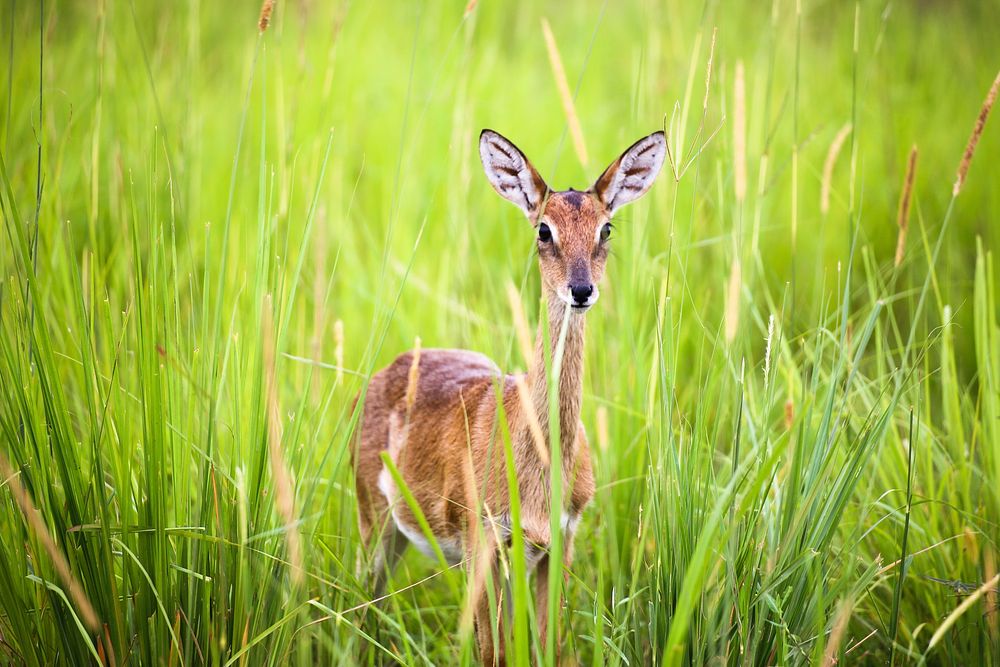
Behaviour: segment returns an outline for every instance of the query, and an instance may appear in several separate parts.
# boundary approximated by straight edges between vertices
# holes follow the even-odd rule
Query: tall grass
[[[466,609],[477,594],[495,595],[471,562],[455,568],[410,552],[374,603],[358,536],[348,448],[359,418],[352,403],[370,375],[419,338],[425,347],[466,347],[487,353],[508,369],[525,366],[539,294],[529,226],[491,192],[480,172],[474,144],[481,127],[494,127],[518,141],[554,187],[584,186],[634,138],[665,124],[672,160],[649,196],[618,219],[601,304],[590,314],[583,418],[594,455],[597,495],[576,536],[574,565],[550,589],[551,642],[541,643],[519,545],[501,561],[515,594],[509,645],[517,663],[573,655],[579,664],[992,664],[1000,660],[996,573],[1000,535],[1000,334],[994,260],[1000,130],[982,111],[999,66],[986,47],[1000,36],[987,6],[773,2],[770,6],[673,3],[461,4],[268,3],[267,12],[190,0],[183,3],[12,4],[0,19],[8,61],[0,178],[4,241],[0,254],[0,660],[15,663],[340,663],[469,664],[478,659]]]

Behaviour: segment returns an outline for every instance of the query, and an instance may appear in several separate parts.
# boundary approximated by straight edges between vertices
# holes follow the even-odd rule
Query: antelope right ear
[[[616,160],[612,163],[598,179],[592,188],[606,208],[609,214],[613,214],[616,210],[640,197],[651,187],[663,164],[666,151],[666,143],[664,132],[659,131],[642,138],[631,146]]]
[[[480,135],[480,154],[485,173],[494,189],[504,198],[519,206],[534,225],[542,203],[548,191],[547,185],[520,150],[511,142],[498,133],[485,128]]]

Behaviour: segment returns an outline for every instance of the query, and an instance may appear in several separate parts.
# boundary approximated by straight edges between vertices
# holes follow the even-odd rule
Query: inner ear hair
[[[520,149],[507,139],[498,133],[485,128],[480,135],[480,155],[486,175],[492,186],[500,195],[518,206],[535,226],[539,223],[539,212],[544,209],[544,202],[550,191],[544,181]]]
[[[604,205],[610,217],[619,208],[637,199],[651,187],[663,164],[666,152],[666,144],[664,132],[658,131],[639,140],[627,149],[605,170],[592,187],[593,191]]]

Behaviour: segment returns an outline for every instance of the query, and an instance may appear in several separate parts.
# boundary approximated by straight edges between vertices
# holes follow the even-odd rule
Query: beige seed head
[[[263,0],[259,17],[258,26],[260,34],[261,33],[265,32],[269,26],[275,3],[275,0]]]
[[[899,203],[897,216],[898,236],[896,252],[893,266],[897,267],[901,264],[904,254],[906,237],[908,229],[911,200],[915,177],[918,153],[918,147],[914,144],[910,152],[905,180]]]
[[[706,67],[706,71],[705,90],[703,100],[703,113],[707,112],[707,108],[714,60],[714,51],[716,43],[717,31],[717,26],[713,30],[709,56]]]
[[[999,71],[988,92],[974,126],[959,166],[953,189],[953,197],[957,197],[961,190],[967,175],[977,145],[981,137],[987,119],[1000,91],[1000,73]]]
[[[822,664],[826,667],[832,667],[837,664],[839,651],[846,633],[852,613],[854,605],[854,599],[849,596],[841,601],[838,606],[837,611],[832,629],[824,651],[824,656]]]
[[[821,200],[820,204],[821,212],[825,217],[828,214],[830,206],[830,199],[832,188],[832,181],[833,171],[838,157],[848,136],[852,129],[852,125],[848,122],[839,131],[830,145],[824,164],[821,191]]]

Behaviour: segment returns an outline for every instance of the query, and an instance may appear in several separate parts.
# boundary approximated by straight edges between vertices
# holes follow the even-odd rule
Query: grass
[[[620,216],[600,304],[589,316],[584,411],[599,489],[579,528],[558,641],[581,664],[886,664],[995,664],[1000,658],[996,581],[1000,527],[1000,334],[996,290],[998,119],[987,121],[959,194],[952,193],[966,143],[1000,63],[989,57],[1000,33],[988,4],[920,3],[577,3],[551,8],[529,3],[276,3],[266,33],[257,32],[258,8],[184,3],[10,3],[0,22],[7,62],[0,181],[0,435],[0,660],[19,664],[80,663],[473,663],[476,651],[468,624],[459,627],[472,574],[408,552],[378,606],[358,576],[359,548],[348,446],[357,418],[350,406],[368,376],[414,344],[481,350],[509,370],[525,366],[504,284],[516,285],[529,320],[537,321],[539,289],[528,226],[482,178],[474,144],[483,126],[513,137],[555,187],[583,186],[635,138],[665,125],[672,159],[649,196]],[[512,648],[517,663],[555,654],[534,633],[534,606],[518,595]],[[895,257],[910,150],[920,149],[901,261]],[[510,559],[516,591],[525,591],[523,558]]]

